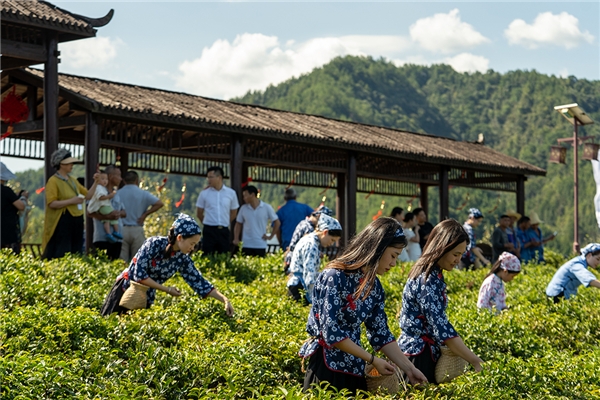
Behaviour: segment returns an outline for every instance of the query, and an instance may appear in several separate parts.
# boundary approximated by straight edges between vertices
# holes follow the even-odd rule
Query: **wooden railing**
[[[41,244],[37,243],[22,243],[21,246],[21,250],[22,252],[27,251],[33,255],[35,257],[41,257],[42,253],[42,251]]]

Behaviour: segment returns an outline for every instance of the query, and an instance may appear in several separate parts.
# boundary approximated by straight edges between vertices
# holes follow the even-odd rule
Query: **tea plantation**
[[[305,327],[308,308],[289,301],[285,295],[285,281],[280,268],[281,256],[270,256],[265,259],[236,258],[232,260],[194,257],[202,273],[230,298],[236,310],[233,319],[226,316],[220,303],[212,299],[200,300],[179,276],[170,282],[185,293],[178,299],[159,292],[155,307],[125,316],[101,317],[98,311],[115,278],[125,264],[100,258],[68,258],[47,262],[2,252],[0,256],[1,276],[0,289],[1,325],[0,370],[2,399],[118,399],[139,398],[152,399],[243,398],[298,399],[305,397],[301,390],[302,373],[296,352],[306,338]],[[554,306],[544,297],[544,288],[563,258],[550,253],[548,266],[530,265],[507,286],[509,311],[497,316],[476,310],[477,293],[486,271],[447,273],[450,319],[467,344],[486,361],[484,372],[467,374],[447,384],[402,390],[395,398],[428,399],[600,399],[600,290],[582,288],[575,299]],[[396,318],[409,265],[399,265],[382,279],[387,295],[386,306],[392,330],[398,336],[399,328]],[[324,399],[345,399],[344,393],[316,391],[306,397]]]

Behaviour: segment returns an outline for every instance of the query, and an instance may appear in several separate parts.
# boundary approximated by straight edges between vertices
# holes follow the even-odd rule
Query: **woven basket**
[[[138,283],[130,280],[130,285],[123,295],[118,305],[130,310],[138,309],[142,309],[147,307],[147,291],[149,287]]]
[[[398,368],[395,368],[396,373],[389,375],[380,375],[376,368],[372,364],[367,364],[365,368],[365,372],[367,387],[368,391],[372,393],[383,392],[390,394],[396,394],[399,390],[401,378],[400,373]]]
[[[459,356],[455,354],[446,346],[441,346],[441,355],[436,365],[435,372],[435,378],[438,384],[439,383],[449,382],[460,375],[464,374],[468,362]]]

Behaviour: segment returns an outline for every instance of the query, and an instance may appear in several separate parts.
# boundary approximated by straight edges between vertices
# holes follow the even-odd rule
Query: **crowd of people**
[[[433,226],[422,208],[407,212],[396,206],[390,216],[376,219],[352,238],[341,253],[322,268],[323,249],[336,244],[343,235],[343,227],[327,206],[312,208],[297,201],[294,189],[285,190],[285,204],[277,211],[260,199],[256,186],[247,185],[242,188],[243,206],[239,206],[236,192],[223,183],[223,169],[213,166],[207,170],[208,187],[201,191],[196,204],[198,222],[187,214],[178,214],[166,236],[145,237],[143,227],[146,218],[164,205],[159,199],[139,187],[139,175],[129,170],[122,179],[119,168],[111,165],[95,174],[93,184],[87,189],[69,174],[76,160],[66,149],[58,149],[50,158],[57,171],[46,183],[46,213],[43,241],[43,258],[50,259],[82,251],[84,202],[88,200],[87,213],[94,221],[93,247],[106,251],[111,259],[122,258],[128,265],[115,279],[102,307],[101,315],[122,314],[134,309],[152,307],[158,290],[176,298],[182,294],[179,288],[164,285],[177,271],[200,298],[211,297],[223,303],[225,314],[234,315],[233,304],[198,271],[189,253],[199,246],[204,253],[232,253],[236,247],[245,256],[264,257],[268,240],[277,237],[284,251],[284,266],[287,277],[286,290],[290,298],[310,307],[306,330],[310,337],[299,350],[299,355],[307,361],[304,389],[326,382],[337,389],[366,390],[365,368],[368,363],[382,375],[393,375],[397,365],[412,384],[436,382],[435,368],[445,347],[480,371],[484,360],[470,350],[448,319],[445,276],[455,268],[468,269],[493,264],[480,287],[477,307],[499,313],[508,308],[504,285],[516,277],[526,262],[544,262],[543,245],[557,234],[544,237],[539,226],[542,222],[534,212],[524,217],[511,210],[500,216],[491,238],[491,260],[487,259],[476,241],[475,231],[485,218],[477,208],[471,208],[464,225],[450,218]],[[600,244],[592,243],[582,249],[581,254],[560,267],[545,290],[548,298],[555,302],[571,298],[580,286],[600,288],[600,282],[588,268],[600,266]],[[398,260],[414,262],[404,287],[399,323],[402,334],[396,339],[391,332],[385,310],[385,292],[379,279],[397,265]],[[16,194],[5,185],[14,175],[1,163],[0,179],[2,183],[2,247],[14,248],[19,238],[7,229],[18,226],[18,213],[26,207],[27,192]],[[363,324],[374,354],[365,351],[360,340]],[[388,360],[376,356],[381,351]]]

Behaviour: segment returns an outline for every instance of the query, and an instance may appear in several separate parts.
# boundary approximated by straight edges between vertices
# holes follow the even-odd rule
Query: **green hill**
[[[490,70],[486,73],[459,73],[446,65],[421,66],[409,65],[398,67],[387,60],[349,56],[334,59],[330,63],[307,74],[257,92],[250,92],[234,101],[305,113],[438,135],[464,140],[476,140],[480,132],[484,134],[486,144],[497,150],[548,170],[547,177],[530,179],[526,185],[526,212],[536,211],[546,223],[541,227],[547,232],[560,231],[556,241],[548,245],[564,253],[568,252],[571,246],[573,231],[573,177],[572,152],[569,152],[567,165],[548,164],[549,147],[559,138],[572,135],[572,126],[553,110],[553,106],[575,102],[580,104],[597,124],[580,129],[580,136],[597,136],[600,132],[600,81],[590,81],[574,77],[562,78],[541,74],[535,71],[514,71],[503,74]],[[480,207],[486,216],[487,229],[480,232],[479,237],[486,236],[499,212],[515,206],[515,196],[461,188],[451,188],[450,197],[451,216],[463,220],[469,207]],[[584,242],[600,239],[593,204],[595,189],[590,163],[580,160],[580,230]],[[431,220],[437,220],[437,189],[431,188],[430,193]],[[465,201],[468,192],[470,199],[462,210],[457,210]],[[373,204],[368,207],[373,215],[377,210]],[[367,223],[359,217],[359,227]],[[395,199],[387,199],[390,205]]]

